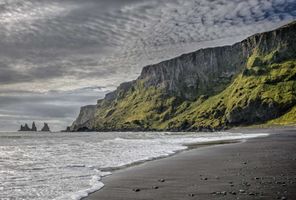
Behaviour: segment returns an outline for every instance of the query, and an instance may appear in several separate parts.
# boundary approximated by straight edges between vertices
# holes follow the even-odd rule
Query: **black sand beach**
[[[283,200],[287,199],[291,200],[296,199],[296,128],[283,128],[277,129],[244,130],[250,132],[267,132],[272,133],[269,137],[251,139],[242,143],[236,143],[203,147],[183,152],[167,158],[152,161],[135,166],[116,171],[109,177],[105,177],[103,180],[105,187],[99,191],[90,195],[86,200],[154,200],[158,199],[165,200],[196,199],[267,199],[265,200],[279,199]]]

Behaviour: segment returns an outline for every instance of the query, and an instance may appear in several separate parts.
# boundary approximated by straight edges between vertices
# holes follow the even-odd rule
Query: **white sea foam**
[[[61,133],[47,134],[25,133],[0,133],[0,198],[16,199],[45,200],[49,199],[62,200],[78,200],[97,190],[101,189],[104,185],[101,181],[101,177],[112,174],[101,170],[105,169],[121,167],[133,163],[171,155],[178,151],[186,149],[188,144],[216,141],[240,139],[241,140],[255,137],[266,136],[267,134],[247,134],[220,132],[221,133],[171,133],[167,132],[155,133],[144,132],[140,133]]]

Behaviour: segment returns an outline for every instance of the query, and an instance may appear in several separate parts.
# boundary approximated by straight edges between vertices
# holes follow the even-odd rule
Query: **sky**
[[[203,48],[233,44],[253,34],[271,30],[296,19],[296,0],[291,0],[0,0],[0,131],[16,131],[22,123],[30,124],[35,121],[39,130],[45,121],[49,124],[52,130],[60,130],[71,124],[78,114],[81,106],[95,103],[107,93],[115,89],[120,83],[136,79],[144,65],[152,64]]]

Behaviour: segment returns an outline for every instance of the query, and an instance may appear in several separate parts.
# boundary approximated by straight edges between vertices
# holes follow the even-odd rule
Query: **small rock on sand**
[[[223,192],[214,192],[211,194],[216,195],[227,195],[227,192],[225,191],[221,191]]]

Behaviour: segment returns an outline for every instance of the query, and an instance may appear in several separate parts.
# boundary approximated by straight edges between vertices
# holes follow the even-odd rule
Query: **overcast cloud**
[[[134,79],[138,76],[143,66],[171,58],[184,53],[207,47],[234,43],[256,33],[270,30],[296,19],[296,0],[148,0],[12,0],[0,0],[0,130],[16,130],[21,123],[34,121],[41,123],[46,120],[56,131],[63,128],[72,122],[78,113],[80,106],[87,104],[95,104],[97,99],[102,98],[106,92],[112,90],[122,82]]]

